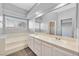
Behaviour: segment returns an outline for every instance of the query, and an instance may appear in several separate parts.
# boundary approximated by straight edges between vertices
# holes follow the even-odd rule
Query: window
[[[6,21],[6,25],[5,23],[6,27],[6,33],[10,33],[21,32],[25,32],[27,30],[27,26],[25,25],[27,25],[27,21],[22,19],[11,17],[5,17]]]

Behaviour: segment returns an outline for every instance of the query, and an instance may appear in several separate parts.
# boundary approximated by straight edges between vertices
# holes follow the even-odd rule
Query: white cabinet
[[[52,45],[43,41],[39,40],[41,39],[32,38],[32,36],[29,40],[29,44],[28,45],[37,56],[74,56],[74,55],[71,51],[67,50],[64,48],[59,47],[52,44]]]
[[[5,49],[4,51],[5,47],[5,39],[4,38],[0,38],[0,56],[3,55],[4,55]]]
[[[28,42],[28,45],[31,50],[37,55],[41,56],[41,50],[42,44],[41,46],[41,41],[35,38],[31,37],[30,38]]]
[[[60,48],[56,46],[43,42],[42,43],[42,56],[74,56],[74,54],[69,51],[65,49]]]
[[[30,39],[28,41],[28,45],[33,51],[34,49],[34,38],[30,37]]]
[[[41,50],[42,46],[42,42],[38,39],[34,39],[34,51],[36,55],[41,56],[42,54],[41,55],[42,52],[42,48]]]
[[[50,52],[54,50],[50,49],[53,47],[51,45],[44,42],[42,42],[42,56],[52,56],[52,52]]]
[[[61,48],[55,47],[53,46],[52,50],[53,48],[53,56],[73,56],[74,54],[65,50]]]

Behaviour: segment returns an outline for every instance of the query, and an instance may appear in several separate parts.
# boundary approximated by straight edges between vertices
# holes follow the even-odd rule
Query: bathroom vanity
[[[79,55],[78,47],[75,40],[73,38],[69,38],[60,36],[52,35],[44,33],[36,33],[34,34],[30,34],[29,36],[28,47],[30,47],[30,48],[36,55],[41,56],[72,56]]]

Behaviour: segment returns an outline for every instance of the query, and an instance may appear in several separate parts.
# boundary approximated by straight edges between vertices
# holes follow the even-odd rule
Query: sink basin
[[[49,40],[57,44],[66,44],[67,42],[65,40],[61,39],[60,40],[58,39],[51,39]]]

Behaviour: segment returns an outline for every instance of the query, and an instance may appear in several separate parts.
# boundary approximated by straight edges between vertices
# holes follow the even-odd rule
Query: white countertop
[[[51,44],[56,45],[63,48],[73,51],[79,53],[78,46],[76,42],[77,41],[72,38],[68,38],[60,36],[52,35],[43,33],[40,33],[36,34],[31,34],[29,35],[38,39],[46,42]],[[57,40],[56,37],[59,38],[61,39],[59,40]]]

